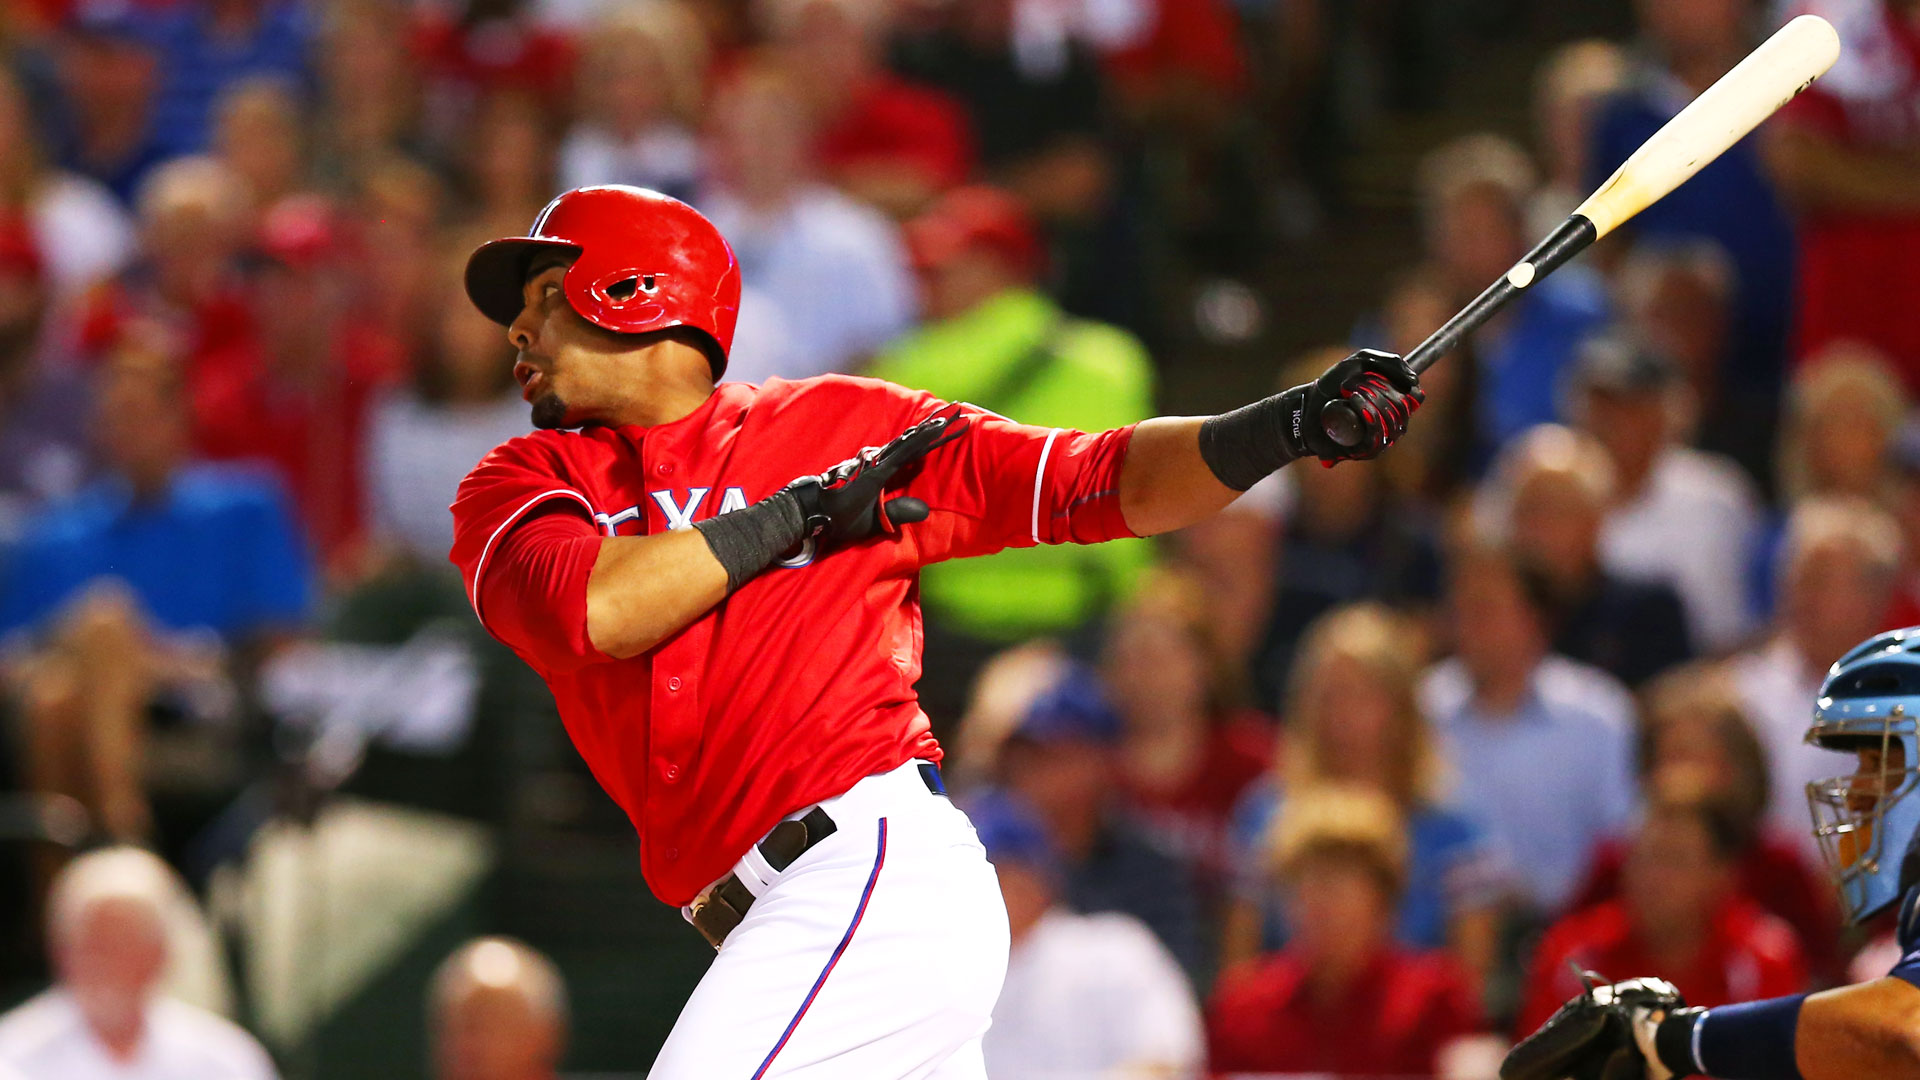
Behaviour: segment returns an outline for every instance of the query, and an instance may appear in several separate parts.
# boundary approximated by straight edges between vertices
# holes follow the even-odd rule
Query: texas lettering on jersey
[[[868,446],[879,446],[945,405],[931,396],[874,380],[826,376],[759,386],[725,383],[693,414],[668,424],[537,432],[497,447],[464,480],[454,503],[455,541],[452,553],[480,621],[546,679],[571,738],[599,781],[628,814],[640,836],[642,870],[659,899],[680,906],[721,875],[782,816],[845,791],[864,776],[941,754],[914,696],[923,643],[915,580],[925,564],[1039,543],[1096,542],[1129,535],[1118,505],[1119,473],[1132,428],[1096,433],[1029,427],[976,408],[967,433],[898,475],[887,496],[910,495],[928,503],[930,517],[889,536],[815,555],[805,548],[645,654],[619,660],[596,651],[585,633],[586,583],[602,537],[654,535],[752,504],[800,476],[821,472]]]

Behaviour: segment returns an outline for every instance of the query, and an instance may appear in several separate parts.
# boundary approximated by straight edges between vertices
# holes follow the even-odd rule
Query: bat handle
[[[1577,213],[1569,217],[1504,275],[1405,356],[1408,364],[1416,374],[1423,372],[1533,283],[1553,271],[1594,242],[1598,235],[1592,222]],[[1323,406],[1318,420],[1327,436],[1342,447],[1362,446],[1366,429],[1358,410],[1345,400],[1335,400]]]

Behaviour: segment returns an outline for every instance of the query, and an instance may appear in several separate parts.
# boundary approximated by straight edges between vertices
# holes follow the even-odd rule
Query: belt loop
[[[756,898],[765,892],[779,876],[779,872],[774,870],[760,850],[760,845],[755,843],[736,865],[736,873],[742,885]]]
[[[918,768],[922,781],[931,793],[943,796],[948,796],[938,765],[928,762],[919,762]]]

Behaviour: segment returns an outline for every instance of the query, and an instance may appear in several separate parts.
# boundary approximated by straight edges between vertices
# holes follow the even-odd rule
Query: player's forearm
[[[728,573],[697,530],[677,530],[650,536],[602,538],[587,586],[587,633],[594,648],[607,655],[622,659],[644,653],[705,614],[728,595]]]
[[[1869,1076],[1882,1080],[1920,1080],[1920,989],[1898,978],[1888,977],[1812,995],[1803,1004],[1796,1030],[1795,1059],[1804,1080],[1849,1080]]]
[[[1200,429],[1205,417],[1160,417],[1141,422],[1135,428],[1120,470],[1120,508],[1128,528],[1137,535],[1147,536],[1176,530],[1201,520],[1229,504],[1240,494],[1217,478],[1200,452]]]

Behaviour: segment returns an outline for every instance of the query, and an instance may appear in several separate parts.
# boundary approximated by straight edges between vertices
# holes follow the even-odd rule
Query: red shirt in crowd
[[[839,114],[824,125],[815,140],[815,157],[830,175],[876,165],[913,167],[942,189],[965,182],[972,170],[976,151],[970,122],[963,106],[947,93],[882,72],[860,84]]]
[[[1805,357],[1838,340],[1859,340],[1880,348],[1892,358],[1912,391],[1920,392],[1920,318],[1914,317],[1914,299],[1920,296],[1920,210],[1886,211],[1812,209],[1800,221],[1799,301],[1796,354]],[[1850,149],[1904,155],[1920,163],[1920,25],[1889,0],[1855,5],[1834,18],[1843,42],[1843,55],[1834,68],[1783,110],[1783,122],[1800,125]]]
[[[1433,1076],[1437,1053],[1454,1039],[1478,1031],[1478,1010],[1468,980],[1447,955],[1391,950],[1380,953],[1355,976],[1345,992],[1333,998],[1317,998],[1309,984],[1306,963],[1295,954],[1283,952],[1247,962],[1223,973],[1207,1010],[1208,1060],[1214,1073],[1264,1072],[1398,1077]]]
[[[1634,932],[1623,902],[1615,900],[1577,912],[1551,927],[1536,950],[1516,1028],[1519,1033],[1531,1033],[1559,1007],[1583,989],[1568,963],[1615,980],[1646,976],[1662,977],[1677,986],[1690,1005],[1707,1007],[1797,993],[1808,989],[1808,971],[1792,928],[1750,900],[1736,895],[1725,902],[1712,919],[1708,936],[1693,963],[1679,970],[1656,962]]]
[[[783,816],[845,791],[863,777],[941,753],[914,695],[922,643],[916,572],[931,562],[1041,543],[1094,542],[1130,535],[1118,508],[1118,479],[1132,427],[1096,434],[1023,426],[967,406],[967,431],[895,479],[899,493],[924,499],[932,515],[898,534],[814,556],[810,546],[757,577],[655,649],[621,661],[595,650],[585,630],[586,584],[603,535],[654,535],[765,499],[797,476],[821,472],[868,446],[878,446],[944,407],[929,395],[875,380],[826,376],[802,381],[722,385],[692,414],[668,424],[535,432],[497,447],[463,481],[454,504],[456,562],[481,622],[546,679],[575,747],[637,828],[644,876],[660,900],[682,906],[722,875]]]
[[[1790,926],[1811,971],[1835,982],[1841,975],[1838,942],[1841,923],[1832,882],[1809,866],[1796,846],[1773,836],[1764,836],[1737,862],[1737,891]],[[1626,855],[1624,842],[1615,838],[1596,845],[1587,878],[1567,908],[1576,912],[1617,898],[1621,891],[1621,874]]]
[[[403,368],[400,348],[381,334],[352,325],[342,331],[333,362],[309,381],[278,377],[264,363],[257,341],[242,342],[201,359],[188,369],[195,449],[209,460],[252,461],[271,466],[285,483],[302,520],[309,544],[321,564],[336,566],[354,554],[364,529],[364,451],[368,416],[375,391]]]
[[[1275,747],[1272,718],[1251,710],[1240,710],[1219,719],[1210,731],[1203,752],[1190,771],[1167,786],[1149,785],[1122,770],[1121,783],[1129,807],[1145,826],[1185,860],[1199,867],[1205,877],[1217,883],[1225,878],[1229,854],[1228,825],[1238,799],[1248,785],[1272,767]]]

